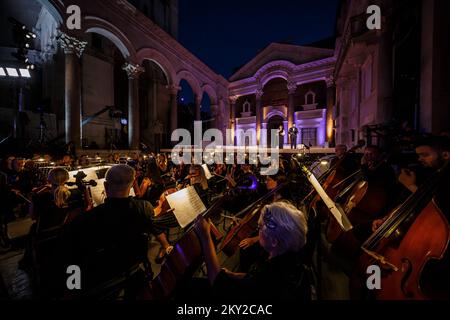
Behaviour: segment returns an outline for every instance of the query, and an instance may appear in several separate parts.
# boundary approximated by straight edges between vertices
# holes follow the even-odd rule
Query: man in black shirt
[[[436,191],[433,198],[438,208],[447,220],[448,225],[450,222],[450,201],[449,197],[450,191],[450,170],[449,166],[450,156],[450,141],[445,137],[431,137],[417,143],[416,152],[422,165],[431,171],[430,176],[439,172],[439,179]],[[450,265],[450,250],[447,249],[442,259],[431,259],[425,266],[421,274],[421,289],[425,294],[431,298],[448,299],[450,296],[450,275],[449,271]],[[416,193],[419,188],[417,181],[415,172],[408,169],[402,169],[399,179],[400,183],[413,193]],[[390,214],[383,219],[375,220],[372,225],[373,232],[379,228],[384,221],[388,219]]]
[[[82,272],[82,289],[85,293],[112,279],[123,276],[137,270],[140,264],[148,265],[147,255],[148,235],[153,234],[160,240],[165,237],[163,232],[152,223],[153,209],[148,201],[134,199],[128,196],[135,178],[135,170],[129,166],[124,164],[112,167],[106,174],[105,189],[107,196],[105,203],[97,207],[75,220],[67,229],[65,234],[64,249],[68,253],[66,261],[67,265],[79,265]],[[145,285],[145,281],[141,281],[140,285]]]

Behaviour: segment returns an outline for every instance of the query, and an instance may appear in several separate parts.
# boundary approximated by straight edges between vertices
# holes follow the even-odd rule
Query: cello
[[[422,290],[421,276],[426,264],[432,260],[442,260],[449,244],[450,236],[449,222],[434,201],[434,196],[438,188],[438,184],[448,168],[448,162],[441,168],[400,206],[393,210],[389,217],[363,244],[361,248],[365,254],[361,257],[360,264],[361,269],[368,265],[377,264],[382,268],[381,283],[381,290],[376,290],[375,298],[380,300],[429,299],[433,297]]]
[[[324,183],[322,186],[330,198],[334,199],[339,193],[342,187],[345,187],[345,182],[346,182],[353,178],[357,170],[351,170],[350,168],[346,168],[344,164],[346,160],[347,161],[351,154],[355,152],[360,147],[364,146],[365,142],[361,140],[359,143],[346,152],[344,156],[340,159],[321,176],[319,177],[319,181]],[[325,207],[319,204],[321,199],[319,195],[316,193],[314,187],[311,193],[305,197],[305,199],[301,202],[307,203],[313,194],[314,196],[309,203],[309,207],[315,207],[320,217],[324,218],[328,216],[327,211]]]
[[[361,169],[352,175],[353,181],[336,195],[334,201],[339,203],[344,199],[342,208],[347,215],[351,223],[356,226],[368,223],[377,218],[388,203],[388,193],[385,189],[385,184],[381,185],[375,181],[371,182],[365,176],[364,171]],[[363,241],[359,241],[352,235],[350,230],[346,235],[337,224],[335,220],[330,220],[327,226],[327,239],[331,244],[338,240],[341,242],[340,247],[346,247],[347,251],[355,253]],[[386,163],[387,155],[378,160],[378,163],[369,169],[373,175],[380,167]],[[341,236],[346,239],[339,239]]]

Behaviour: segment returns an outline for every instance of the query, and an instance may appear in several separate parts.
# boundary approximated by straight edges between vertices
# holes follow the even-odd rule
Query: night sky
[[[179,40],[185,47],[216,72],[228,79],[235,71],[253,58],[260,51],[272,42],[278,42],[305,45],[333,36],[334,32],[338,0],[227,0],[223,1],[203,0],[179,0]]]

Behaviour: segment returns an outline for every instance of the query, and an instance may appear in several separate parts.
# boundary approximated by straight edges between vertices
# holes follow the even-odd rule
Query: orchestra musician
[[[135,178],[135,170],[127,165],[121,164],[113,167],[108,170],[105,177],[105,189],[107,196],[105,203],[96,207],[88,214],[80,216],[66,228],[64,236],[65,265],[79,265],[83,271],[82,290],[84,292],[127,272],[137,264],[146,262],[147,256],[148,235],[154,235],[166,251],[170,246],[163,231],[154,223],[152,205],[147,201],[129,197],[129,193]]]
[[[69,190],[66,184],[69,179],[69,172],[60,166],[49,171],[47,179],[49,184],[41,187],[33,189],[32,201],[30,207],[30,211],[31,217],[34,221],[26,240],[24,255],[23,259],[19,263],[19,267],[25,270],[29,270],[37,276],[39,285],[36,289],[41,295],[46,297],[50,295],[52,290],[56,284],[53,278],[55,262],[55,249],[58,245],[58,236],[64,225],[66,225],[81,213],[85,207],[85,203],[83,203],[82,194],[78,189]]]
[[[239,271],[247,271],[253,263],[262,259],[267,259],[267,254],[259,245],[259,234],[257,229],[249,237],[244,239],[239,243],[240,251],[240,260]],[[283,174],[276,174],[278,175],[266,176],[266,188],[268,192],[275,189],[280,185],[286,182],[286,176]],[[288,201],[292,200],[286,187],[274,193],[270,202],[274,202],[283,200]]]
[[[259,243],[268,254],[268,258],[263,264],[247,273],[235,273],[221,268],[210,233],[210,225],[201,215],[195,220],[195,229],[202,245],[207,271],[207,276],[212,289],[213,296],[221,300],[231,298],[241,300],[250,299],[261,299],[270,301],[277,300],[288,300],[299,301],[311,299],[310,285],[307,268],[303,263],[299,253],[306,242],[307,224],[304,214],[288,202],[275,202],[264,207],[259,218]]]
[[[432,173],[442,168],[447,165],[444,170],[436,191],[433,198],[438,208],[445,217],[448,223],[450,223],[450,201],[449,196],[450,192],[450,171],[447,164],[450,160],[450,140],[445,137],[429,137],[417,143],[415,151],[422,165]],[[450,297],[450,251],[447,247],[444,257],[440,260],[433,260],[426,265],[421,275],[421,281],[422,291],[427,292],[432,296]],[[412,170],[403,168],[398,179],[400,183],[412,193],[415,193],[418,189],[419,184],[417,180],[417,174]],[[391,216],[387,215],[382,219],[375,220],[372,225],[372,231],[376,230]]]
[[[57,226],[61,226],[69,217],[66,215],[71,211],[83,207],[82,196],[81,192],[77,189],[69,190],[66,184],[69,180],[69,173],[66,169],[59,167],[50,170],[47,179],[50,184],[35,191],[32,199],[32,203],[30,207],[31,218],[36,221],[37,231]]]

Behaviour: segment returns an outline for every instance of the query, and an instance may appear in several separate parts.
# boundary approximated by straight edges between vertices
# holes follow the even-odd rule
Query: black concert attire
[[[290,139],[291,149],[296,149],[297,147],[297,139],[298,129],[295,127],[291,127],[288,132],[289,134]]]
[[[122,277],[135,279],[136,274],[139,284],[143,284],[144,275],[138,267],[142,263],[147,265],[148,237],[152,234],[156,235],[162,232],[152,223],[153,209],[148,201],[130,198],[107,198],[104,204],[100,205],[89,212],[79,217],[68,226],[64,233],[64,245],[62,249],[66,252],[65,265],[78,265],[83,272],[82,283],[82,289],[84,294],[108,281]],[[126,288],[131,284],[126,282]],[[132,286],[136,285],[133,279]]]
[[[73,188],[67,201],[67,206],[60,208],[56,206],[52,190],[45,191],[39,194],[33,195],[32,202],[33,207],[32,218],[35,222],[31,227],[25,243],[24,257],[19,264],[20,269],[28,270],[35,274],[35,278],[39,280],[39,285],[36,289],[37,294],[42,297],[48,297],[52,295],[55,288],[54,273],[58,257],[57,253],[59,246],[59,238],[64,226],[81,214],[83,206],[82,195],[80,191]]]
[[[71,189],[70,192],[71,193],[67,201],[67,207],[59,208],[55,205],[53,193],[52,191],[47,191],[33,196],[32,200],[33,206],[33,218],[36,222],[37,232],[51,228],[63,226],[69,214],[76,214],[75,210],[80,209],[78,212],[80,212],[83,206],[82,195],[78,189]]]
[[[149,201],[152,205],[152,206],[156,207],[158,204],[159,199],[164,190],[163,186],[159,184],[152,183],[147,189],[142,198],[145,200]]]
[[[284,145],[284,140],[285,132],[283,127],[280,131],[280,128],[278,132],[279,142],[279,148],[282,149]],[[270,143],[269,141],[268,143]]]
[[[311,282],[309,270],[303,263],[299,253],[289,252],[267,260],[263,263],[255,266],[246,275],[243,279],[236,279],[232,278],[222,270],[218,275],[213,285],[213,290],[215,297],[221,299],[265,301],[281,300],[302,301],[311,300]]]

